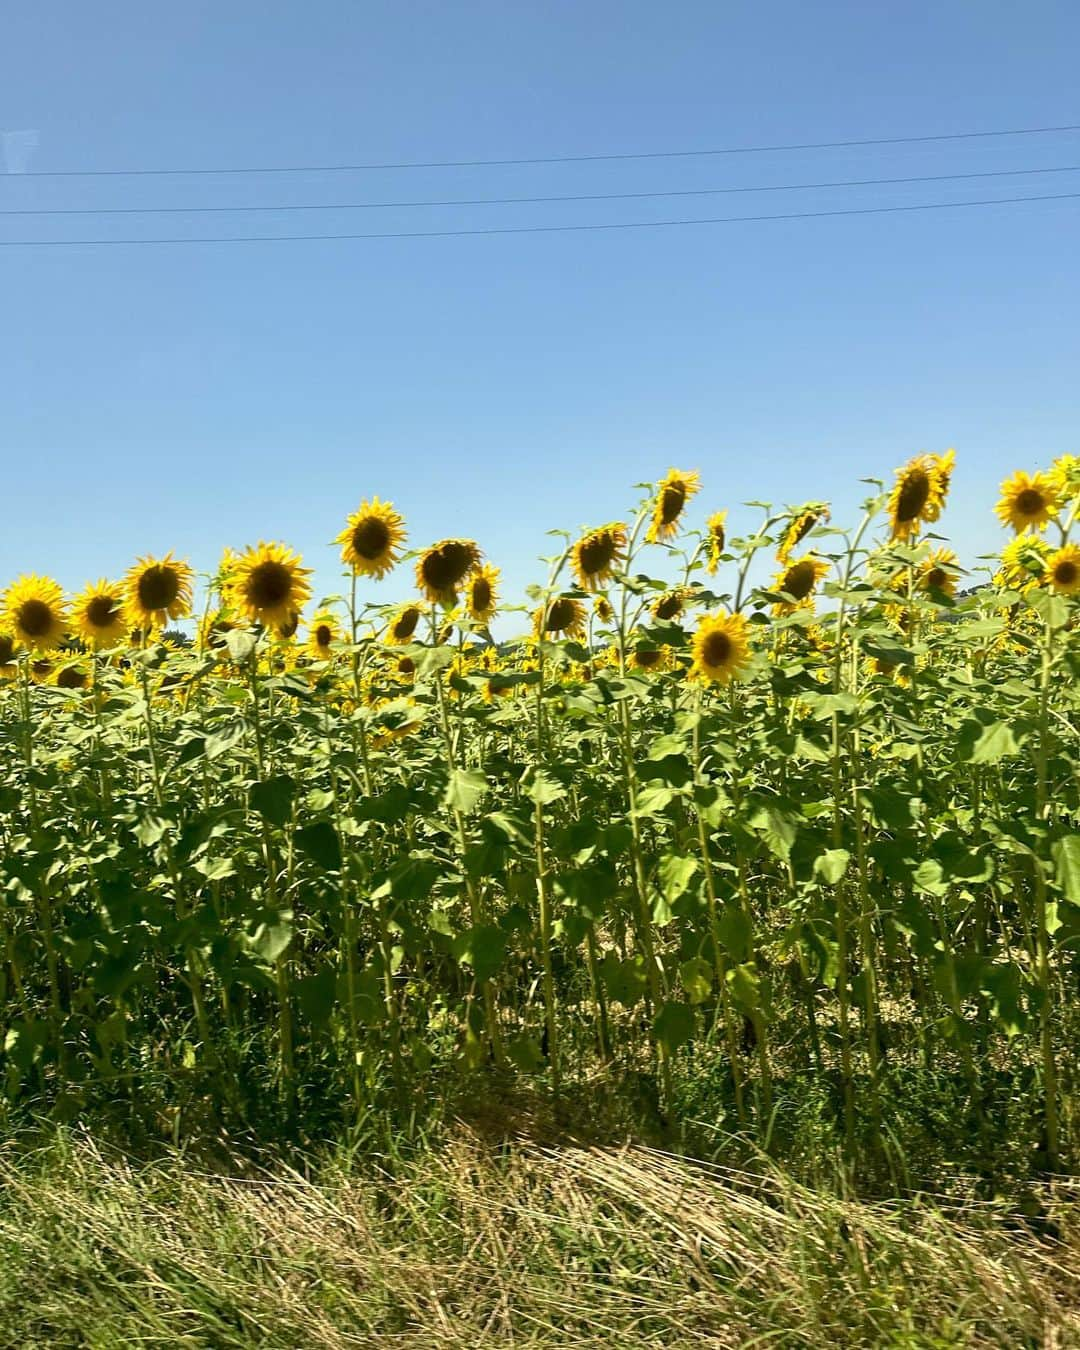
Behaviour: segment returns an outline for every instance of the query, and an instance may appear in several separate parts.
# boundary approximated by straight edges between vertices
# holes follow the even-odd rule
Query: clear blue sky
[[[991,511],[1001,477],[1077,448],[1080,401],[1080,200],[969,210],[603,233],[155,248],[0,249],[0,489],[4,499],[0,585],[22,570],[48,571],[68,586],[122,571],[136,553],[170,548],[209,568],[224,545],[281,537],[318,564],[324,590],[335,583],[331,537],[360,498],[377,492],[400,506],[416,545],[446,534],[474,535],[520,590],[549,546],[544,530],[607,520],[628,510],[631,484],[677,465],[703,472],[700,513],[749,498],[829,497],[850,514],[864,474],[886,475],[910,453],[956,445],[960,462],[946,526],[968,557],[999,542]],[[9,136],[9,166],[38,170],[488,158],[667,150],[1080,122],[1080,11],[1074,3],[739,4],[580,0],[413,3],[408,0],[91,5],[60,0],[7,7],[0,36],[0,130],[37,132],[32,156]],[[1080,133],[870,149],[523,167],[267,177],[51,179],[0,173],[0,208],[239,204],[644,191],[1080,165]],[[427,229],[728,215],[1080,190],[1080,173],[951,183],[627,202],[405,209],[260,216],[2,218],[1,239]],[[401,573],[380,588],[387,600],[407,591]]]

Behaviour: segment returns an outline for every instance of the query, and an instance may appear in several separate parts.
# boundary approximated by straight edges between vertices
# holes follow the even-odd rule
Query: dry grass
[[[64,1140],[33,1156],[0,1155],[0,1346],[29,1347],[461,1347],[809,1346],[1080,1346],[1080,1205],[1056,1199],[1052,1240],[985,1206],[948,1212],[921,1200],[874,1205],[805,1189],[771,1167],[755,1176],[697,1164],[646,1148],[493,1146],[466,1132],[446,1147],[394,1165],[326,1163],[314,1179],[284,1169],[262,1176],[216,1176],[175,1155],[148,1165],[106,1155],[90,1141]]]

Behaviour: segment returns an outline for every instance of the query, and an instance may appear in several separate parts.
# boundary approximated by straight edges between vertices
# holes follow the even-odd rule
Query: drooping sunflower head
[[[691,642],[692,657],[691,676],[701,681],[725,684],[740,677],[750,660],[750,649],[748,625],[742,614],[721,613],[704,616]]]
[[[288,624],[310,598],[310,569],[303,567],[298,553],[280,543],[265,543],[261,541],[257,546],[246,548],[235,560],[228,583],[228,601],[238,615],[251,621],[257,621],[272,629]]]
[[[127,629],[122,585],[102,579],[87,585],[74,600],[72,608],[72,621],[75,632],[89,645],[96,648],[110,647],[122,641]]]
[[[587,611],[581,602],[571,597],[562,596],[551,599],[546,608],[542,606],[535,611],[533,617],[534,632],[537,636],[579,639],[584,635],[586,625]]]
[[[624,522],[614,522],[588,532],[574,544],[571,555],[573,572],[582,590],[598,590],[606,586],[624,556],[627,544],[627,531]]]
[[[1019,470],[1001,484],[1001,499],[995,509],[1003,525],[1011,528],[1018,534],[1026,530],[1042,531],[1058,510],[1060,503],[1058,484],[1052,475],[1039,472],[1031,475]]]
[[[334,541],[341,545],[341,559],[357,574],[380,579],[395,566],[400,556],[400,550],[407,537],[403,519],[390,502],[383,502],[376,496],[369,501],[363,501],[357,511],[348,517],[345,527]]]
[[[300,625],[301,615],[299,610],[293,609],[284,620],[272,625],[273,634],[280,642],[289,642],[295,635]]]
[[[30,650],[45,651],[59,646],[67,635],[68,617],[62,590],[54,579],[26,574],[9,587],[3,598],[2,617],[3,627],[14,635],[15,640]]]
[[[335,647],[343,641],[343,634],[333,613],[327,610],[322,610],[315,615],[308,625],[306,648],[309,655],[315,660],[324,661],[330,660],[334,653]]]
[[[789,614],[801,607],[811,606],[816,587],[829,570],[829,564],[811,553],[799,559],[790,561],[776,576],[773,589],[791,598],[780,602],[774,607],[777,614]]]
[[[674,536],[677,532],[679,520],[687,503],[700,490],[700,476],[696,471],[684,472],[671,467],[663,480],[658,483],[651,521],[646,537],[648,542],[661,542]]]
[[[1080,493],[1080,457],[1070,454],[1065,454],[1054,460],[1051,466],[1050,473],[1058,498],[1062,503],[1069,502]]]
[[[55,674],[57,667],[56,660],[43,655],[35,655],[30,659],[28,668],[32,680],[38,684],[47,684]]]
[[[487,624],[495,614],[499,599],[500,570],[489,563],[484,563],[473,571],[467,579],[465,589],[465,605],[470,618],[476,623]]]
[[[605,595],[598,595],[594,598],[593,607],[594,613],[597,619],[603,624],[609,624],[613,622],[614,618],[614,611],[610,602]]]
[[[673,587],[661,593],[651,606],[651,612],[654,618],[663,621],[672,621],[678,618],[684,613],[688,596],[687,589],[680,587]]]
[[[947,498],[955,465],[955,450],[951,448],[939,455],[931,455],[937,490],[928,502],[924,515],[925,520],[932,523],[939,519]]]
[[[17,641],[11,632],[0,630],[0,680],[10,680],[16,678],[18,671],[17,657],[18,645]]]
[[[161,560],[148,556],[139,559],[129,570],[124,579],[125,609],[129,628],[144,630],[162,627],[168,619],[176,620],[190,615],[194,573],[186,562],[174,559],[170,550]]]
[[[398,608],[392,615],[388,624],[384,640],[391,645],[403,645],[412,641],[425,610],[424,606],[418,603],[409,603]]]
[[[709,517],[706,525],[707,537],[707,550],[706,569],[709,575],[713,575],[717,572],[726,544],[726,520],[729,512],[725,509],[714,513]]]
[[[84,660],[76,660],[62,663],[57,665],[52,676],[52,681],[57,688],[73,691],[78,691],[88,688],[90,681],[89,673]]]
[[[448,605],[455,604],[458,591],[466,579],[480,566],[482,558],[480,549],[474,541],[460,538],[449,538],[432,545],[418,559],[416,565],[416,580],[418,588],[428,600]]]
[[[1075,544],[1067,544],[1055,552],[1047,559],[1045,577],[1047,582],[1055,592],[1065,595],[1074,595],[1080,592],[1080,547]]]
[[[938,548],[919,564],[916,575],[916,584],[919,590],[932,595],[938,594],[950,597],[955,596],[960,572],[959,560],[954,552],[946,548]]]
[[[672,664],[672,653],[670,647],[658,645],[641,640],[628,654],[628,664],[631,669],[648,674],[659,673],[670,668]]]
[[[829,520],[830,512],[827,503],[809,503],[799,511],[793,514],[781,537],[776,556],[778,561],[786,563],[797,546],[819,525]]]
[[[996,585],[1013,590],[1025,591],[1038,584],[1044,575],[1047,561],[1052,551],[1050,545],[1038,535],[1022,534],[1012,539],[1002,550],[1000,567],[993,579]]]
[[[941,508],[942,497],[941,458],[930,454],[922,454],[915,457],[896,472],[896,480],[888,501],[892,539],[906,540],[918,534],[921,522],[937,518]]]
[[[197,625],[195,644],[197,650],[204,652],[221,652],[226,646],[227,633],[246,626],[236,620],[229,609],[219,608],[205,613]]]

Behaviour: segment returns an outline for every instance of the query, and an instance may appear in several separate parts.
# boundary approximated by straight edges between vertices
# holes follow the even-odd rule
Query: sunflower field
[[[562,537],[525,615],[500,609],[500,575],[474,540],[449,538],[407,555],[406,521],[388,501],[365,500],[339,534],[345,593],[314,604],[309,569],[281,542],[226,552],[215,576],[201,579],[171,553],[139,559],[119,582],[97,581],[72,598],[47,576],[18,577],[0,599],[0,1115],[47,1111],[68,1119],[103,1105],[153,1113],[198,1103],[227,1123],[270,1109],[293,1121],[317,1109],[356,1119],[377,1100],[416,1100],[446,1073],[533,1084],[555,1097],[618,1065],[649,1082],[666,1119],[679,1116],[687,1073],[708,1075],[715,1118],[763,1139],[808,1079],[828,1085],[837,1141],[851,1149],[888,1138],[897,1086],[911,1067],[945,1076],[973,1121],[990,1118],[1004,1095],[1021,1106],[1033,1149],[1052,1170],[1077,1157],[1080,1024],[1079,546],[1070,540],[1080,508],[1080,459],[1007,479],[998,508],[1006,542],[999,557],[964,569],[940,533],[954,454],[914,457],[846,529],[822,502],[715,513],[693,527],[699,475],[673,469],[622,519]]]

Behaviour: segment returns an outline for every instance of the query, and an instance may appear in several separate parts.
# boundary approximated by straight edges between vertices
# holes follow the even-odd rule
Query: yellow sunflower
[[[326,661],[332,658],[336,646],[343,641],[344,635],[334,615],[328,611],[319,611],[308,625],[306,648],[309,655],[315,660]]]
[[[704,617],[693,637],[691,647],[693,659],[690,673],[693,678],[707,682],[726,683],[741,676],[750,660],[749,626],[741,614],[720,613]]]
[[[942,457],[921,453],[896,472],[896,480],[888,501],[892,539],[906,540],[917,534],[921,522],[938,518],[943,500],[942,469]]]
[[[196,632],[196,649],[200,651],[220,651],[226,647],[226,638],[229,632],[246,627],[233,617],[228,609],[223,608],[207,612],[200,620]]]
[[[72,621],[75,632],[92,647],[103,648],[117,644],[122,640],[127,630],[123,590],[120,584],[101,579],[89,585],[74,599],[72,609]]]
[[[417,587],[429,601],[452,605],[456,602],[458,590],[467,577],[479,568],[482,558],[480,549],[474,541],[460,538],[443,539],[429,548],[417,559],[415,572]]]
[[[51,680],[56,670],[56,661],[44,656],[34,656],[29,663],[29,671],[32,681],[38,684],[46,684]]]
[[[52,676],[52,683],[58,688],[75,691],[86,689],[90,682],[89,674],[84,661],[69,661],[57,666]]]
[[[792,613],[798,608],[812,605],[814,592],[819,582],[828,574],[829,564],[811,553],[797,560],[789,560],[785,568],[776,575],[773,589],[791,597],[790,601],[781,601],[774,608],[777,614]]]
[[[671,467],[665,478],[658,483],[652,518],[646,537],[648,542],[660,542],[673,537],[677,531],[678,522],[687,503],[700,489],[700,475],[696,472],[684,472]]]
[[[466,606],[469,616],[474,622],[485,624],[494,616],[498,602],[498,591],[500,580],[500,570],[488,562],[479,567],[469,576],[466,586]]]
[[[272,625],[273,634],[282,642],[287,642],[294,637],[299,627],[301,615],[299,610],[293,609],[284,620]]]
[[[390,502],[383,502],[376,496],[369,501],[362,502],[358,510],[348,517],[345,527],[333,542],[341,545],[341,558],[355,573],[380,579],[396,565],[400,556],[399,550],[407,538],[403,519]]]
[[[54,579],[26,574],[9,587],[3,598],[2,617],[4,628],[12,633],[15,639],[30,650],[45,651],[59,646],[67,635],[68,617],[62,590]]]
[[[285,624],[299,611],[310,597],[309,569],[302,567],[299,554],[282,544],[261,542],[255,547],[248,547],[235,560],[228,583],[228,601],[238,615],[272,628]]]
[[[416,630],[425,611],[422,605],[415,603],[410,603],[400,607],[392,614],[383,640],[392,645],[403,645],[413,640]]]
[[[960,570],[958,558],[954,552],[946,548],[938,548],[918,566],[916,577],[916,584],[919,590],[929,593],[938,593],[951,597],[955,596]]]
[[[17,655],[18,645],[14,636],[9,632],[0,631],[0,680],[12,680],[18,675]]]
[[[829,507],[822,503],[810,503],[792,517],[782,536],[776,555],[778,561],[786,563],[795,549],[815,527],[829,520]]]
[[[194,573],[186,562],[174,559],[170,550],[161,560],[148,556],[139,559],[129,570],[124,579],[126,621],[130,628],[141,631],[164,626],[167,619],[177,620],[190,614]]]
[[[726,520],[729,512],[725,509],[717,512],[709,517],[706,525],[707,533],[708,555],[706,566],[708,574],[713,575],[717,572],[726,543]]]
[[[951,483],[951,479],[955,466],[955,450],[951,448],[940,455],[932,455],[937,482],[937,491],[928,502],[923,517],[928,522],[934,523],[939,519],[945,503]]]
[[[670,647],[644,644],[634,647],[628,654],[628,665],[631,669],[648,674],[657,673],[669,669],[672,664],[672,653]]]
[[[678,618],[684,613],[686,603],[689,593],[684,587],[674,587],[660,594],[651,606],[651,613],[654,618],[663,621],[671,621]]]
[[[1046,581],[1057,593],[1068,595],[1080,593],[1080,547],[1075,544],[1067,544],[1054,553],[1046,561]]]
[[[1011,526],[1017,534],[1029,529],[1041,531],[1060,507],[1058,485],[1052,475],[1039,472],[1031,475],[1019,470],[1001,484],[1001,497],[995,509],[996,513],[1004,526]]]
[[[587,612],[583,604],[578,600],[568,597],[557,597],[548,604],[546,611],[541,607],[534,611],[533,619],[534,633],[538,636],[551,636],[578,639],[584,636]]]
[[[594,598],[593,606],[595,617],[603,624],[610,624],[614,619],[614,612],[611,604],[607,597],[602,595],[599,595]]]
[[[627,541],[627,531],[624,522],[614,522],[588,532],[574,544],[572,552],[572,568],[579,585],[584,590],[598,590],[607,585],[616,569],[625,556]]]
[[[1051,466],[1050,473],[1058,497],[1062,502],[1069,501],[1080,492],[1080,457],[1070,454],[1065,454],[1054,460]]]
[[[993,579],[996,585],[1014,590],[1026,590],[1038,584],[1044,574],[1046,564],[1052,550],[1045,540],[1035,535],[1018,535],[1003,548],[1001,554],[1001,565]]]

